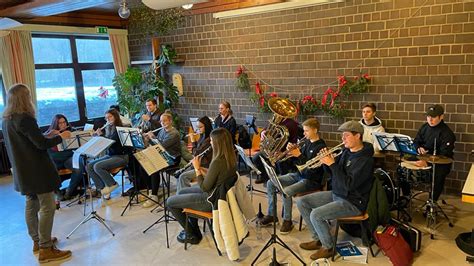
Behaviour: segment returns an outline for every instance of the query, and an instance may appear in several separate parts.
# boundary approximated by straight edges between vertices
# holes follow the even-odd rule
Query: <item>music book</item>
[[[193,129],[194,133],[198,133],[199,130],[198,125],[198,118],[189,118],[191,125]]]
[[[96,136],[91,138],[88,142],[80,147],[76,150],[74,151],[73,158],[72,163],[73,161],[73,168],[79,169],[79,161],[80,155],[85,155],[91,158],[95,158],[99,156],[102,152],[109,148],[115,141],[111,139],[106,138],[104,137]]]
[[[343,241],[345,242],[340,242],[336,244],[336,250],[343,259],[344,260],[357,263],[367,264],[367,262],[368,248],[364,247],[358,247],[355,245],[350,241]]]
[[[134,154],[135,157],[142,167],[143,167],[149,176],[169,166],[168,162],[161,153],[162,151],[159,144],[157,145],[151,146],[145,149]]]
[[[384,150],[400,152],[408,154],[416,155],[418,154],[413,144],[411,137],[403,134],[390,133],[382,132],[372,132],[373,136],[375,137],[377,141],[380,146],[381,150]]]

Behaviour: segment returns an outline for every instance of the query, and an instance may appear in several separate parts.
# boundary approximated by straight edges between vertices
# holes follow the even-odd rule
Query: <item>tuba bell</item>
[[[288,128],[279,124],[288,118],[294,118],[297,113],[297,109],[295,105],[289,100],[285,98],[273,97],[268,101],[268,105],[273,114],[272,118],[269,122],[269,125],[263,136],[262,140],[260,144],[260,149],[274,166],[279,157],[278,155],[285,146],[288,140],[289,136]]]

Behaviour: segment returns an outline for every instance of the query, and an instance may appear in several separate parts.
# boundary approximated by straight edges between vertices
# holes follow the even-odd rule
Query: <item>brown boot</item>
[[[313,241],[302,243],[298,246],[301,246],[299,247],[305,250],[317,250],[321,248],[322,246],[321,242],[319,240],[317,241]]]
[[[275,221],[274,216],[271,216],[267,215],[263,217],[260,221],[261,226],[264,226],[262,227],[273,225],[274,222],[278,224],[278,219],[276,219]]]
[[[39,256],[38,258],[40,263],[43,263],[65,259],[71,257],[72,253],[70,250],[61,250],[57,249],[54,245],[48,248],[40,248],[39,252]]]
[[[33,249],[33,253],[36,254],[39,252],[40,246],[39,248],[39,244],[38,242],[34,242]],[[53,243],[54,244],[58,242],[58,239],[56,237],[52,237],[51,240]]]
[[[330,249],[320,248],[317,252],[311,255],[310,257],[312,260],[316,260],[320,258],[329,258],[331,257],[333,253],[333,249],[331,247]]]
[[[294,226],[291,220],[290,221],[284,220],[282,225],[280,229],[280,233],[283,234],[287,234],[291,232],[294,227]]]

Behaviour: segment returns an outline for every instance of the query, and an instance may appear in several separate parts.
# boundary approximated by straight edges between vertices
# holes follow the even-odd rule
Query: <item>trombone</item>
[[[300,173],[305,169],[308,168],[312,169],[320,167],[322,164],[321,159],[331,154],[334,158],[342,154],[343,148],[344,143],[340,143],[340,144],[332,148],[326,152],[321,152],[313,158],[309,160],[304,164],[302,165],[296,165],[297,168]]]

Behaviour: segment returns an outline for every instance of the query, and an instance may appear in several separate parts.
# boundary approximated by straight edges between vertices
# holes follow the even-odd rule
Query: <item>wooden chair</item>
[[[257,130],[258,132],[257,134],[253,134],[252,141],[252,146],[250,150],[249,149],[245,149],[245,152],[247,156],[251,157],[260,151],[260,133],[261,133],[263,129],[262,128],[258,128]]]
[[[372,257],[376,257],[372,249],[371,240],[372,238],[370,233],[369,228],[368,222],[369,216],[365,211],[363,214],[356,216],[342,218],[336,219],[336,223],[335,240],[333,246],[332,260],[333,262],[335,257],[336,251],[336,246],[338,237],[338,233],[340,225],[343,224],[359,224],[361,227],[361,235],[363,243],[368,247],[371,253]]]
[[[219,256],[223,256],[220,250],[218,249],[216,240],[215,239],[211,221],[212,219],[212,212],[206,212],[195,210],[188,208],[184,208],[182,212],[186,214],[186,223],[185,227],[186,233],[188,230],[188,221],[189,217],[191,217],[199,219],[204,219],[205,223],[209,226],[214,243]],[[187,250],[187,237],[185,241],[184,249]],[[202,231],[205,231],[205,224],[204,225],[204,230]]]

